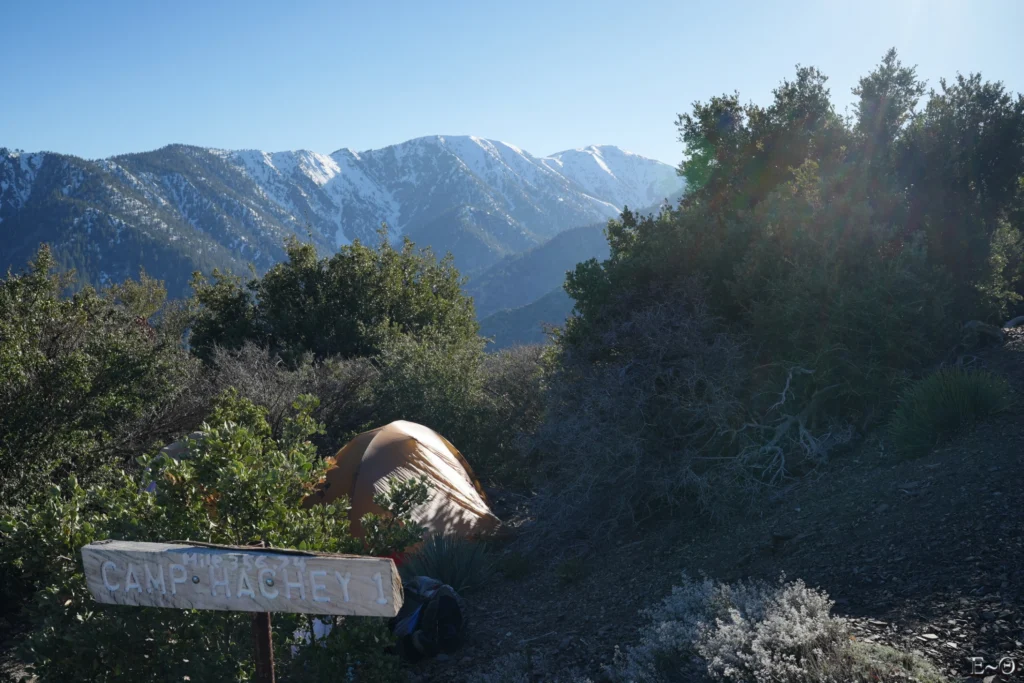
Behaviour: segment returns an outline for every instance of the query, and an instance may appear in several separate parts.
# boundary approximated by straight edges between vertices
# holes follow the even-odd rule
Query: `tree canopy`
[[[377,355],[386,340],[398,334],[418,334],[434,329],[466,339],[475,336],[478,329],[471,300],[461,291],[464,283],[449,256],[438,261],[429,250],[420,251],[406,238],[400,250],[393,247],[382,230],[380,244],[375,248],[357,242],[342,247],[330,257],[319,258],[314,247],[292,239],[287,246],[288,260],[275,266],[262,277],[243,282],[239,277],[214,272],[212,283],[196,274],[193,285],[199,309],[193,324],[191,344],[200,356],[207,357],[215,345],[237,350],[247,341],[264,346],[293,364],[306,352],[318,359],[334,356],[346,358]]]

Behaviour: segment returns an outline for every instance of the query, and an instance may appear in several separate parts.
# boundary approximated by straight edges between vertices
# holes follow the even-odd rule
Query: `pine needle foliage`
[[[488,554],[488,549],[485,543],[465,539],[448,534],[434,534],[423,545],[401,568],[403,578],[418,576],[426,576],[439,580],[460,592],[470,590],[485,583],[492,573],[492,564]]]
[[[891,419],[889,427],[890,436],[899,451],[909,456],[924,455],[936,445],[985,418],[1008,408],[1010,392],[1006,380],[986,371],[965,369],[961,365],[943,368],[908,387],[904,392]]]

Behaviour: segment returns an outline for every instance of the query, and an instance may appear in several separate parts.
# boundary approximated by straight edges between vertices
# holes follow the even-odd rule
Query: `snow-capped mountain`
[[[60,260],[96,283],[135,274],[141,265],[152,275],[166,279],[173,292],[184,289],[191,270],[207,271],[217,266],[243,273],[246,262],[262,271],[282,258],[284,240],[292,234],[314,242],[323,253],[355,240],[373,241],[382,222],[387,222],[392,238],[405,235],[440,254],[451,251],[459,268],[470,272],[544,242],[563,230],[613,218],[624,205],[647,206],[678,193],[683,183],[671,166],[609,146],[589,147],[538,158],[511,144],[468,136],[431,136],[361,153],[344,148],[329,155],[302,150],[290,152],[232,151],[173,145],[155,151],[91,161],[53,153],[32,154],[0,149],[0,260],[20,266],[42,242],[49,242]]]

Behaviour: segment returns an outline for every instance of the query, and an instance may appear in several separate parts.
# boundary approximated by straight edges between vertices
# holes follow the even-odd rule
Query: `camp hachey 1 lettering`
[[[93,542],[81,549],[88,589],[98,603],[188,609],[264,612],[284,612],[391,617],[397,614],[403,599],[401,581],[392,559],[344,555],[331,555],[276,549],[245,549],[236,547],[116,541]]]

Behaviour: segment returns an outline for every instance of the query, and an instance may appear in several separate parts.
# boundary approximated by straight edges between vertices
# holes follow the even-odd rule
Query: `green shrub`
[[[377,373],[369,359],[360,358],[352,359],[332,358],[315,363],[309,355],[292,368],[265,349],[247,341],[238,351],[216,348],[210,355],[207,377],[208,390],[214,395],[228,388],[235,388],[241,396],[267,409],[269,422],[276,437],[285,419],[298,395],[309,394],[316,396],[319,402],[315,416],[325,427],[325,433],[312,437],[323,457],[333,456],[339,448],[373,421],[373,409],[370,391]]]
[[[322,617],[314,617],[331,627],[326,635],[312,639],[308,646],[300,647],[297,652],[277,659],[277,681],[338,681],[366,683],[404,683],[407,679],[400,659],[387,649],[392,643],[391,633],[382,620],[359,617]],[[310,623],[302,623],[304,633],[313,633]],[[299,622],[308,622],[312,617]]]
[[[7,504],[25,503],[49,484],[75,474],[83,485],[93,482],[107,464],[128,465],[142,451],[174,432],[188,431],[200,421],[206,407],[193,400],[189,388],[197,377],[194,363],[181,351],[179,342],[165,339],[146,320],[163,297],[163,290],[150,280],[100,294],[88,287],[68,298],[61,293],[70,282],[70,274],[53,274],[56,262],[45,247],[26,271],[0,280],[0,500]]]
[[[937,444],[986,417],[1006,409],[1009,404],[1009,387],[1005,380],[986,371],[964,369],[961,365],[943,368],[925,378],[910,385],[903,393],[889,425],[889,433],[898,450],[908,455],[924,455]]]
[[[423,482],[393,483],[388,493],[374,500],[396,518],[364,517],[365,542],[348,534],[347,501],[304,508],[300,503],[326,470],[309,439],[321,427],[311,418],[316,399],[300,396],[295,413],[283,422],[279,439],[273,436],[264,410],[230,392],[219,397],[204,429],[204,440],[190,444],[190,457],[179,462],[161,454],[143,461],[141,474],[111,473],[107,484],[84,488],[73,476],[63,488],[51,487],[39,502],[2,512],[0,519],[0,564],[13,570],[32,599],[25,609],[28,630],[21,647],[30,671],[42,681],[135,681],[164,679],[167,671],[196,680],[241,681],[252,675],[251,617],[247,614],[96,605],[86,590],[79,551],[84,544],[104,538],[157,541],[185,539],[238,546],[260,539],[273,546],[333,552],[390,553],[417,541],[423,531],[408,518],[408,510],[427,498]],[[367,680],[356,662],[373,662],[374,672],[387,670],[380,658],[391,637],[383,619],[360,619],[329,636],[343,645],[293,664],[304,672],[336,673],[352,666],[357,680]],[[305,615],[274,614],[273,625],[280,671],[291,671],[296,629],[310,626]],[[363,643],[368,650],[345,650],[354,643]],[[156,482],[156,493],[145,491],[149,482]]]
[[[804,381],[807,397],[828,387],[827,398],[816,407],[820,416],[840,416],[861,425],[883,416],[876,407],[887,408],[894,396],[898,376],[923,368],[953,344],[956,325],[946,317],[947,279],[929,265],[923,239],[902,239],[898,225],[881,221],[866,198],[868,186],[855,172],[830,177],[822,174],[819,165],[809,161],[794,171],[795,178],[767,196],[744,222],[749,223],[752,245],[733,270],[731,301],[744,306],[743,324],[760,347],[758,352],[765,363],[799,365],[815,372]],[[772,403],[776,397],[767,389]]]
[[[479,404],[480,420],[477,436],[465,446],[469,451],[473,466],[478,475],[495,484],[509,486],[524,486],[530,484],[535,462],[535,451],[532,447],[531,439],[538,429],[543,419],[545,380],[542,363],[543,346],[518,346],[485,355],[482,364],[481,394]]]
[[[493,570],[492,563],[485,543],[465,539],[451,535],[435,534],[425,541],[421,547],[401,567],[403,577],[427,576],[439,580],[460,592],[480,587],[490,578]]]
[[[356,434],[399,419],[421,423],[438,431],[460,449],[479,477],[491,482],[520,485],[529,477],[525,448],[541,417],[542,401],[540,347],[524,347],[483,355],[479,339],[463,340],[440,331],[424,330],[419,335],[397,334],[383,343],[381,353],[372,358],[349,358],[333,357],[316,362],[310,354],[290,366],[266,350],[246,341],[237,351],[217,348],[210,353],[202,393],[212,394],[229,387],[236,388],[242,396],[268,409],[268,419],[275,435],[279,434],[283,418],[298,395],[305,393],[315,395],[320,401],[315,417],[325,425],[325,434],[313,438],[322,456],[332,455]]]
[[[541,388],[540,349],[520,348],[489,355],[484,353],[482,340],[477,337],[466,339],[440,329],[422,330],[419,335],[398,334],[383,342],[380,354],[371,360],[378,374],[368,383],[366,397],[375,427],[399,419],[421,423],[439,432],[461,451],[480,478],[490,482],[509,485],[521,484],[529,477],[525,452],[529,435],[536,430],[541,418],[543,396]]]
[[[401,419],[424,424],[439,432],[460,449],[472,450],[468,445],[478,433],[479,414],[478,409],[482,378],[479,367],[483,357],[483,341],[476,337],[466,340],[439,329],[430,329],[417,336],[405,334],[396,335],[383,344],[381,353],[373,359],[378,372],[371,389],[375,426]]]

